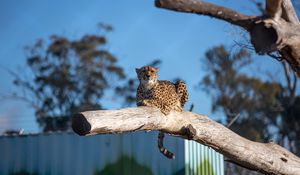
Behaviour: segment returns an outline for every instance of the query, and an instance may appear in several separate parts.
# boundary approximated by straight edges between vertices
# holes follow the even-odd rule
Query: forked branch
[[[155,4],[157,7],[180,12],[191,13],[205,15],[223,20],[237,26],[241,27],[249,32],[250,36],[251,42],[258,54],[269,54],[275,51],[279,52],[284,60],[286,60],[293,69],[300,77],[300,24],[298,18],[291,2],[291,0],[266,0],[266,14],[259,16],[248,16],[228,8],[200,0],[155,0]]]
[[[74,115],[72,122],[72,129],[78,134],[83,136],[99,134],[113,134],[137,131],[146,131],[159,130],[172,135],[194,140],[198,142],[211,147],[229,158],[236,163],[248,168],[267,174],[294,175],[299,175],[300,169],[300,159],[290,152],[274,143],[259,143],[248,140],[236,134],[227,128],[220,124],[211,120],[206,116],[188,112],[184,112],[180,113],[176,112],[172,112],[166,117],[157,109],[149,107],[140,107],[136,108],[126,108],[118,110],[103,110],[82,112]]]

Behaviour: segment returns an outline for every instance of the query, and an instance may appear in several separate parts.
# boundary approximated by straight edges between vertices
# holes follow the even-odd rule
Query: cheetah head
[[[138,69],[137,67],[136,71],[138,78],[141,84],[145,85],[146,86],[153,85],[157,82],[158,74],[158,68],[156,68],[149,66],[145,66]]]

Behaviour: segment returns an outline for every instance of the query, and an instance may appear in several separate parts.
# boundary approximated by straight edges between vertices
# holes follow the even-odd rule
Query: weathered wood
[[[199,0],[156,0],[155,4],[157,7],[180,12],[193,13],[217,18],[238,26],[241,27],[249,32],[251,38],[251,42],[258,54],[268,54],[272,52],[278,52],[282,55],[282,59],[286,60],[293,69],[300,77],[300,24],[295,11],[290,0],[266,0],[266,14],[259,16],[251,16],[245,15],[225,7],[220,6]]]
[[[266,174],[293,175],[300,175],[300,159],[296,156],[280,146],[274,143],[259,143],[248,140],[236,134],[219,123],[213,121],[206,116],[188,112],[179,113],[177,112],[171,112],[169,116],[164,116],[158,109],[149,107],[139,107],[137,108],[126,108],[118,110],[104,110],[83,112],[75,115],[72,120],[72,128],[77,134],[85,136],[86,135],[105,134],[131,132],[136,131],[144,131],[159,130],[172,135],[194,140],[205,145],[209,146],[228,157],[233,161],[245,167],[259,171]]]
[[[156,7],[163,8],[180,12],[193,13],[202,15],[206,15],[229,22],[232,24],[237,25],[246,29],[247,29],[251,26],[251,22],[256,18],[255,16],[251,16],[245,15],[231,9],[206,2],[197,0],[156,0],[155,3]]]

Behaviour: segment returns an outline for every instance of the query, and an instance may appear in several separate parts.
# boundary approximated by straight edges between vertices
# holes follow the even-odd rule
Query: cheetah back
[[[153,106],[155,106],[160,109],[164,111],[170,112],[171,110],[182,111],[181,103],[180,98],[177,92],[177,88],[175,84],[174,84],[169,81],[157,81],[156,85],[150,89],[149,90],[140,85],[138,89],[137,97],[137,101],[140,102],[144,100],[155,100]],[[138,103],[136,105],[140,106],[144,104]]]

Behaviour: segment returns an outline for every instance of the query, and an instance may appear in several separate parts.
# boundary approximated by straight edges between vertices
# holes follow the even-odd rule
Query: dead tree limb
[[[278,145],[274,143],[259,143],[248,140],[236,134],[227,128],[220,124],[211,120],[206,116],[197,114],[190,112],[186,112],[180,113],[176,112],[172,112],[166,118],[158,109],[149,107],[139,107],[137,108],[126,108],[118,110],[107,110],[89,111],[76,114],[72,120],[72,129],[78,134],[83,136],[99,134],[112,134],[139,131],[148,131],[157,130],[187,139],[191,139],[208,146],[223,154],[238,164],[251,169],[267,174],[292,175],[299,175],[300,171],[300,158]]]
[[[298,18],[290,0],[266,0],[266,13],[261,16],[251,16],[245,15],[225,7],[220,6],[199,0],[156,0],[155,4],[157,7],[180,12],[191,13],[205,15],[226,21],[234,25],[241,27],[249,32],[252,44],[258,54],[269,54],[276,51],[282,55],[282,58],[286,60],[296,73],[297,72],[300,76],[300,24]]]

